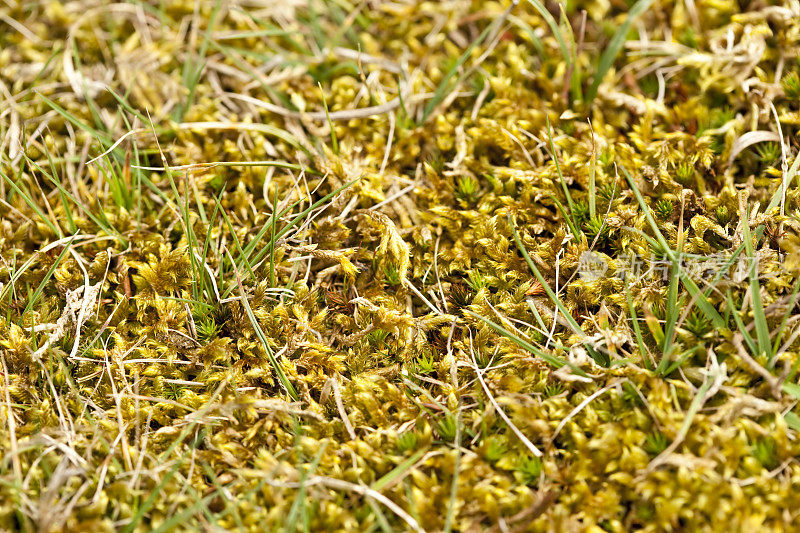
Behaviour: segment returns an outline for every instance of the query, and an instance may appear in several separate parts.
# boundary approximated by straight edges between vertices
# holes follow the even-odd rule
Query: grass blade
[[[23,315],[29,311],[38,299],[43,291],[47,283],[54,273],[61,261],[71,249],[72,243],[77,235],[76,233],[64,246],[64,248],[56,258],[51,267],[49,268],[42,281],[29,299],[27,304],[23,312]]]
[[[402,462],[392,470],[374,482],[371,486],[374,491],[379,491],[388,486],[400,478],[418,461],[428,452],[427,447],[419,450]]]
[[[538,11],[549,27],[556,40],[562,54],[562,56],[568,66],[571,62],[572,56],[566,43],[562,35],[558,24],[554,18],[543,4],[538,0],[528,0],[531,5]]]
[[[308,214],[360,180],[362,178],[359,177],[336,189],[313,204],[290,220],[290,222],[274,235],[270,242],[250,260],[250,255],[258,244],[270,230],[271,226],[265,224],[259,232],[244,249],[240,255],[240,260],[239,265],[246,264],[257,264],[267,253],[271,253],[272,247],[295,226],[303,220]],[[296,206],[300,204],[303,200],[299,200],[279,213],[276,218],[280,218],[289,212]],[[224,298],[230,294],[230,289],[225,292]]]
[[[749,209],[745,208],[744,215],[742,222],[744,242],[747,254],[746,259],[748,263],[748,270],[750,285],[751,306],[753,311],[753,319],[755,327],[758,347],[758,354],[768,355],[768,367],[772,367],[773,359],[772,345],[770,341],[769,327],[766,318],[761,298],[761,286],[758,276],[758,258],[754,252],[753,241],[749,225]]]
[[[740,310],[738,309],[733,301],[730,291],[727,292],[727,305],[730,310],[738,329],[752,354],[758,354],[757,346],[747,329],[740,315]]]
[[[583,331],[567,309],[553,291],[539,270],[532,261],[524,245],[520,239],[515,224],[509,214],[509,222],[515,242],[531,270],[551,300],[558,308],[564,318],[572,328],[574,333],[584,336]]]
[[[241,277],[233,259],[226,250],[232,265],[236,282],[240,292],[242,304],[249,319],[258,337],[264,348],[270,362],[277,375],[279,380],[290,396],[294,401],[299,401],[299,397],[294,387],[286,376],[282,368],[279,364],[271,348],[265,335],[258,322],[249,304],[242,282]]]
[[[464,64],[470,56],[475,48],[485,41],[488,36],[496,31],[505,21],[514,5],[513,3],[504,13],[483,30],[476,40],[467,47],[452,67],[447,72],[431,98],[425,106],[420,122],[424,123],[438,105],[446,98],[450,82],[456,75],[458,71]],[[463,81],[464,75],[461,75],[456,84]]]
[[[784,315],[775,335],[775,339],[772,348],[772,354],[777,354],[786,324],[790,317],[792,309],[794,308],[797,302],[797,295],[800,290],[800,279],[798,279],[795,284],[792,294],[789,301],[790,303],[785,312]]]
[[[469,310],[465,310],[466,313],[475,318],[484,322],[491,328],[501,335],[507,338],[533,355],[540,358],[557,368],[565,366],[569,366],[574,373],[581,376],[586,376],[586,373],[578,367],[570,363],[555,356],[548,354],[537,348],[529,342],[500,325],[492,321]]]
[[[580,232],[575,225],[574,222],[570,216],[567,211],[558,199],[554,196],[550,196],[550,199],[555,203],[557,208],[561,214],[576,241],[576,242],[580,242]]]
[[[639,321],[630,292],[629,286],[625,282],[625,290],[628,308],[638,347],[642,355],[642,359],[646,368],[649,370],[653,370],[652,361],[644,356],[650,353],[644,342]]]
[[[549,121],[549,117],[547,117],[547,132],[553,159],[558,175],[560,184],[566,198],[569,209],[570,218],[568,220],[571,220],[570,228],[572,228],[576,238],[576,240],[579,236],[576,229],[577,225],[574,219],[571,219],[571,216],[576,212],[574,203],[570,192],[564,179],[560,166],[552,135],[552,129]]]
[[[691,296],[692,298],[696,298],[696,306],[701,310],[717,329],[725,329],[727,324],[720,314],[708,300],[705,294],[700,291],[696,284],[683,270],[679,270],[679,274],[680,280]],[[674,265],[679,261],[674,252],[670,247],[657,225],[650,210],[632,178],[628,172],[624,167],[620,167],[630,186],[654,234],[659,245],[663,250],[672,264]]]
[[[321,83],[318,83],[320,90],[322,98],[323,106],[327,121],[329,126],[332,146],[333,153],[338,156],[339,150],[338,141],[334,125],[331,119],[325,96]]]
[[[670,276],[666,302],[664,337],[662,347],[662,355],[657,368],[655,372],[660,373],[664,371],[668,363],[673,347],[672,341],[677,322],[679,316],[678,307],[678,292],[680,284],[681,263],[672,262]]]
[[[654,0],[638,0],[630,10],[626,19],[620,27],[618,28],[598,62],[595,70],[593,82],[586,94],[586,101],[590,103],[594,100],[597,94],[600,84],[624,45],[628,33],[634,20],[648,9]]]
[[[0,176],[22,197],[25,202],[36,214],[49,229],[56,235],[60,236],[61,232],[60,228],[56,227],[51,220],[47,217],[45,215],[39,207],[28,194],[24,191],[0,169]]]

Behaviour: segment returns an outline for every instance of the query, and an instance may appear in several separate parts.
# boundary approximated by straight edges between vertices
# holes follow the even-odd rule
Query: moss
[[[570,2],[541,11],[531,2],[461,0],[401,3],[303,2],[259,7],[177,1],[105,5],[90,2],[10,4],[0,8],[0,67],[0,258],[0,529],[7,530],[372,530],[786,530],[796,521],[798,456],[796,304],[799,236],[797,174],[799,15],[796,4],[653,3],[633,24],[616,55],[612,38],[637,3]]]

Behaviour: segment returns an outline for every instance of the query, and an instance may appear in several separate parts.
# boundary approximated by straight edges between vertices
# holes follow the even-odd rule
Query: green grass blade
[[[424,123],[435,109],[446,97],[450,88],[450,82],[455,76],[471,55],[473,50],[478,46],[485,41],[487,37],[499,28],[504,22],[513,7],[513,3],[505,12],[482,31],[478,38],[473,41],[461,55],[455,63],[447,72],[438,86],[433,96],[427,103],[423,111],[421,122]],[[463,75],[458,78],[456,85],[463,80]]]
[[[177,125],[176,127],[188,131],[202,129],[213,129],[243,131],[252,131],[276,137],[293,147],[304,152],[308,157],[313,159],[313,155],[310,150],[301,144],[297,138],[287,131],[268,124],[252,123],[232,123],[230,124],[222,122],[185,122]]]
[[[282,168],[302,172],[320,177],[322,173],[310,167],[278,160],[258,160],[256,161],[226,161],[220,162],[198,163],[171,167],[172,171],[185,170],[194,170],[209,169],[217,167],[262,167],[260,166]],[[138,165],[131,167],[138,170],[161,171],[165,171],[167,168],[160,166],[142,166]]]
[[[148,511],[155,503],[157,498],[162,492],[167,483],[171,480],[191,450],[187,449],[183,456],[178,459],[170,469],[162,478],[156,487],[152,490],[143,504],[139,507],[129,523],[122,531],[124,533],[132,533]]]
[[[745,209],[744,218],[742,221],[744,244],[747,253],[748,269],[753,316],[759,353],[767,356],[768,360],[768,367],[772,367],[773,359],[772,344],[770,340],[769,328],[766,318],[761,298],[761,286],[758,276],[758,258],[754,251],[753,241],[749,225],[749,209]]]
[[[680,270],[680,279],[692,298],[696,298],[696,306],[701,310],[717,329],[725,329],[728,325],[719,313],[708,300],[705,294],[701,292],[694,281],[682,270]],[[620,167],[629,184],[654,234],[659,245],[666,254],[673,265],[677,263],[678,259],[664,237],[654,219],[650,210],[628,171],[624,167]]]
[[[322,96],[323,106],[327,120],[329,126],[332,146],[333,153],[338,156],[339,150],[338,141],[334,125],[331,119],[329,111],[323,89],[321,83],[318,83]]]
[[[271,226],[265,224],[259,232],[244,249],[240,257],[239,265],[246,264],[257,264],[274,247],[278,240],[287,234],[290,230],[304,219],[308,214],[360,180],[360,176],[329,193],[290,220],[274,237],[269,243],[250,260],[250,256],[258,244],[270,230]],[[295,206],[300,204],[304,200],[300,200],[286,208],[277,215],[279,219],[292,210]],[[226,291],[225,296],[231,293]]]
[[[299,401],[299,397],[293,385],[288,379],[276,358],[260,325],[249,304],[242,282],[240,275],[233,259],[228,252],[229,258],[233,267],[235,279],[240,292],[241,301],[245,311],[258,337],[264,348],[269,360],[281,383],[291,398],[295,401]]]
[[[560,30],[560,27],[548,10],[539,0],[528,0],[531,5],[538,11],[549,27],[556,40],[565,62],[569,65],[571,61],[572,56]]]
[[[632,325],[636,339],[645,367],[649,370],[653,370],[652,363],[646,356],[649,352],[644,342],[639,321],[630,292],[629,286],[626,282],[624,285],[630,318],[632,322]]]
[[[583,331],[572,316],[571,314],[552,290],[543,276],[531,259],[517,232],[515,224],[509,214],[509,222],[515,242],[534,275],[540,283],[552,302],[558,307],[564,318],[572,328],[574,333],[584,335]]]
[[[530,310],[539,325],[540,331],[545,333],[547,332],[547,328],[539,312],[534,303],[531,299],[528,299],[527,302]]]
[[[252,268],[252,264],[259,262],[255,260],[251,263],[247,258],[239,240],[236,235],[234,227],[227,214],[224,207],[219,203],[219,198],[216,199],[219,212],[222,216],[228,227],[230,233],[240,257],[243,257],[243,264],[247,269],[249,275],[252,279],[256,279],[256,276]],[[226,295],[230,293],[227,291]],[[235,287],[234,285],[231,289]]]
[[[669,376],[673,372],[683,365],[685,361],[695,353],[705,348],[701,345],[697,345],[685,351],[676,358],[675,362],[659,375],[665,376]]]
[[[181,105],[176,108],[174,116],[177,122],[182,121],[184,116],[191,106],[193,102],[197,85],[205,67],[205,58],[221,5],[221,0],[217,0],[214,6],[207,26],[204,32],[204,35],[198,55],[199,66],[192,72],[195,61],[189,58],[184,65],[182,76],[183,85],[188,89],[188,94],[185,101]]]
[[[559,26],[563,22],[566,27],[566,33],[569,39],[570,47],[570,54],[567,63],[568,67],[572,70],[569,82],[573,100],[577,102],[582,100],[581,73],[580,66],[577,59],[578,49],[571,23],[568,16],[565,11],[565,5],[559,2],[560,14]]]
[[[374,482],[371,486],[372,489],[376,491],[380,491],[398,479],[402,478],[410,468],[428,452],[427,447],[419,450],[402,462],[389,472]]]
[[[114,228],[110,224],[105,216],[104,211],[100,210],[100,214],[96,215],[90,211],[84,208],[82,204],[68,191],[63,186],[58,179],[46,173],[34,162],[29,159],[30,163],[36,166],[63,195],[71,201],[102,230],[109,235],[115,237],[120,244],[127,247],[128,241]]]
[[[27,88],[24,92],[26,99],[28,96],[30,91],[34,90],[39,80],[44,73],[47,69],[52,61],[63,51],[63,43],[58,43],[58,44],[52,53],[49,57],[45,62],[42,67],[34,78],[30,83],[26,83]],[[18,101],[23,101],[23,99],[19,97]]]
[[[662,346],[662,356],[660,361],[656,370],[657,374],[664,371],[668,363],[673,347],[672,342],[674,333],[679,316],[678,301],[678,292],[680,284],[681,262],[672,262],[666,302],[664,338],[664,342]]]
[[[569,213],[572,224],[570,226],[574,232],[577,225],[575,220],[571,218],[574,214],[576,212],[574,203],[570,192],[567,186],[562,173],[552,135],[552,130],[548,116],[547,121],[547,132],[553,159],[558,175],[560,184],[566,198],[569,209]],[[575,234],[576,240],[580,235]]]
[[[782,386],[782,390],[796,399],[800,401],[800,385],[794,383],[788,382],[784,382]]]
[[[120,105],[124,109],[133,115],[140,120],[143,124],[149,124],[150,122],[148,118],[139,112],[130,104],[125,96],[119,94],[115,91],[111,87],[107,86],[106,89],[115,99]]]
[[[730,291],[728,291],[726,299],[728,308],[730,310],[739,331],[752,354],[757,354],[758,352],[757,346],[754,340],[748,331],[740,315],[740,310],[738,309],[733,301]]]
[[[535,33],[533,28],[523,20],[515,16],[512,15],[508,17],[509,22],[518,27],[523,31],[525,35],[530,40],[540,57],[544,55],[544,47],[540,39]]]
[[[453,468],[453,474],[450,483],[450,494],[443,532],[450,533],[456,514],[456,505],[462,458],[461,447],[461,441],[463,432],[462,427],[461,408],[455,413],[456,431],[454,442],[455,460]]]
[[[74,234],[78,231],[72,213],[72,211],[63,193],[59,191],[66,220],[67,229],[70,234]],[[51,172],[53,176],[57,175],[57,170],[49,148],[47,147],[47,143],[44,143],[45,153],[48,160]]]
[[[652,4],[654,0],[638,0],[629,11],[626,19],[623,23],[617,30],[599,60],[596,67],[592,84],[586,94],[586,101],[590,103],[594,100],[597,94],[600,84],[624,45],[628,33],[635,19],[647,10]]]
[[[591,160],[589,183],[588,198],[590,218],[593,219],[596,215],[596,156],[594,142],[594,132],[592,131],[593,150]]]
[[[47,283],[50,279],[63,258],[64,258],[71,248],[74,238],[78,235],[76,234],[64,245],[64,249],[62,250],[48,270],[40,284],[29,299],[27,304],[23,312],[23,315],[29,311],[41,295]]]
[[[555,203],[557,208],[561,214],[576,241],[576,242],[580,242],[580,232],[575,225],[571,217],[559,200],[554,196],[550,196],[550,199]]]
[[[270,244],[270,286],[275,288],[276,284],[275,259],[275,245],[274,247],[275,240],[278,204],[278,189],[276,183],[275,188],[275,192],[273,198],[272,215],[270,218],[271,235]]]
[[[800,290],[800,278],[795,283],[793,291],[790,298],[790,304],[787,308],[775,335],[775,339],[772,348],[772,354],[777,354],[779,349],[785,327],[787,322],[791,315],[791,311],[795,306],[797,302],[797,295]]]
[[[111,145],[111,139],[109,135],[93,128],[79,119],[59,105],[42,94],[37,92],[37,95],[51,108],[74,125],[90,134],[93,137],[97,139],[102,143]]]
[[[306,493],[305,481],[311,476],[313,476],[323,456],[327,444],[324,440],[322,444],[309,465],[309,469],[304,469],[300,471],[300,487],[288,514],[284,526],[284,531],[288,533],[296,531],[296,523],[299,517],[301,511],[301,507],[305,505]]]
[[[36,202],[34,202],[30,195],[21,189],[14,180],[11,180],[0,168],[0,175],[11,187],[18,194],[22,197],[25,202],[36,214],[49,229],[56,235],[60,236],[61,232],[60,228],[56,227],[53,223],[42,211]]]
[[[469,310],[464,310],[467,314],[485,323],[491,328],[501,335],[507,338],[533,355],[547,362],[556,368],[560,368],[564,366],[568,366],[577,374],[581,376],[586,376],[586,373],[578,367],[570,363],[555,356],[549,354],[537,348],[529,342],[500,325],[492,321]]]
[[[791,411],[785,414],[784,417],[786,423],[788,427],[796,431],[800,431],[800,416]]]

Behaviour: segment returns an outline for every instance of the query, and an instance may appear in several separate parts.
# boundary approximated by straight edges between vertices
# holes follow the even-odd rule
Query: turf
[[[8,1],[0,7],[0,531],[784,531],[798,527],[800,470],[798,357],[800,269],[800,6],[795,2],[684,0],[395,2],[358,0],[55,2]]]

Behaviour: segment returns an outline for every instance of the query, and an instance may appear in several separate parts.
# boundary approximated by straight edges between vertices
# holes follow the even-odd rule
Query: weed
[[[584,223],[583,229],[590,241],[590,242],[595,241],[601,245],[607,242],[611,234],[610,229],[606,223],[604,217],[598,215]]]
[[[711,331],[711,327],[703,313],[697,310],[693,310],[687,317],[683,325],[683,328],[692,333],[696,338],[702,338]]]
[[[221,329],[219,325],[216,322],[213,316],[204,315],[196,319],[197,336],[204,341],[210,341],[217,337]]]
[[[619,190],[614,183],[606,183],[597,188],[597,193],[599,199],[606,205],[610,205],[619,193]]]
[[[577,224],[581,226],[594,217],[590,213],[590,209],[588,203],[581,201],[575,202],[574,208],[573,215]]]
[[[458,308],[467,307],[472,301],[474,295],[470,287],[467,283],[459,281],[451,284],[449,294],[451,302]]]
[[[559,395],[564,390],[564,386],[560,383],[556,382],[557,383],[549,383],[545,386],[544,393],[546,397],[551,397]]]
[[[471,270],[468,272],[468,276],[465,282],[475,293],[479,291],[486,286],[486,282],[483,276],[479,270]]]
[[[729,224],[733,218],[731,213],[725,205],[721,205],[716,208],[715,212],[715,216],[718,222],[721,226],[725,226]]]
[[[484,455],[487,461],[491,463],[495,463],[506,455],[508,451],[505,441],[499,436],[491,436],[486,438],[484,445]]]

